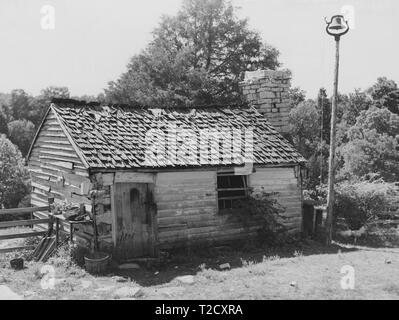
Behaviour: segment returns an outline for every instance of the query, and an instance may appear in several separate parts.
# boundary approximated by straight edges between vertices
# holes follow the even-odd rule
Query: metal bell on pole
[[[330,29],[339,30],[346,29],[346,27],[343,21],[342,17],[338,16],[334,16],[336,17],[333,17],[332,21],[329,27]]]

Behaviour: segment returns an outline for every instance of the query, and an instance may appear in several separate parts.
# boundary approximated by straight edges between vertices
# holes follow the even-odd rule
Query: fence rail
[[[49,219],[47,218],[43,218],[45,219],[39,219],[21,220],[16,220],[10,221],[0,222],[0,228],[6,228],[20,226],[28,226],[40,224],[44,224],[49,223]]]
[[[22,214],[31,213],[39,211],[50,211],[52,207],[48,206],[43,206],[41,207],[28,207],[20,208],[4,209],[0,209],[0,215],[10,214],[11,215],[15,215]]]
[[[0,222],[0,228],[7,228],[19,226],[31,226],[35,225],[44,224],[48,225],[48,230],[52,227],[54,220],[49,218],[39,219],[34,219],[32,213],[40,211],[51,211],[51,206],[31,207],[20,208],[4,209],[0,209],[0,215],[10,215],[17,216],[23,214],[31,214],[31,219],[27,220],[16,220],[6,221]],[[3,240],[34,237],[46,235],[48,231],[31,231],[31,232],[0,234],[0,241]],[[26,246],[10,247],[4,248],[0,248],[0,253],[4,253],[16,251],[21,250],[30,250],[35,248],[36,246],[28,245]]]

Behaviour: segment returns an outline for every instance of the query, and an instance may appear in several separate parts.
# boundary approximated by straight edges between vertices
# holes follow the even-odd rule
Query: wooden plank
[[[47,223],[49,222],[49,219],[32,219],[28,220],[18,220],[10,221],[0,222],[0,228],[12,227],[19,226],[34,225],[38,224]]]
[[[128,172],[116,172],[115,175],[114,183],[154,183],[155,181],[155,175],[151,173]]]
[[[68,184],[73,184],[80,187],[80,184],[84,182],[86,182],[90,183],[90,181],[88,177],[82,175],[70,173],[63,173],[64,179],[65,177],[65,182],[70,183]]]
[[[32,187],[41,189],[42,190],[46,192],[50,192],[51,188],[50,186],[45,186],[36,182],[33,182],[32,180],[31,185]]]
[[[0,249],[0,253],[5,253],[17,251],[26,250],[31,250],[35,249],[35,247],[34,245],[30,245],[28,246],[23,246],[8,248],[2,248]]]
[[[0,215],[3,214],[19,214],[30,213],[38,211],[50,211],[50,206],[45,206],[41,207],[30,207],[20,208],[4,209],[0,209]]]
[[[212,198],[214,199],[206,200],[196,200],[192,201],[170,202],[158,202],[157,205],[158,210],[177,209],[184,209],[202,207],[211,207],[216,205],[216,198]]]
[[[214,171],[200,171],[178,172],[161,172],[157,174],[157,185],[174,185],[180,183],[184,185],[188,183],[192,183],[196,181],[201,181],[204,183],[208,183],[208,181],[213,181],[214,177],[217,173]]]
[[[0,240],[13,239],[21,238],[25,238],[39,236],[45,235],[48,232],[46,231],[38,231],[34,232],[24,233],[14,234],[0,235]]]
[[[102,173],[102,177],[103,185],[106,186],[112,186],[114,183],[114,173],[104,173],[103,175]]]

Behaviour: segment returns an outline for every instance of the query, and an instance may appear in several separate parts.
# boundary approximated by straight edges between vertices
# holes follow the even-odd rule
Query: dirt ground
[[[251,246],[210,248],[188,252],[184,251],[172,253],[167,261],[159,265],[132,265],[132,269],[120,270],[117,265],[112,266],[106,276],[94,276],[77,266],[66,262],[63,257],[50,259],[47,263],[25,262],[25,269],[18,271],[11,269],[9,261],[15,254],[0,255],[0,285],[5,285],[24,299],[217,299],[399,299],[399,249],[391,248],[378,248],[347,246],[335,244],[328,248],[316,242],[309,242],[279,248],[272,248]],[[231,266],[222,271],[220,266],[227,263]]]

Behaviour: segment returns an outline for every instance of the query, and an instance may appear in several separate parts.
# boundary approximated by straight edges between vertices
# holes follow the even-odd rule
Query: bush
[[[29,187],[27,183],[28,175],[28,171],[24,166],[24,162],[20,152],[15,145],[3,135],[0,135],[0,207],[8,208],[17,207],[20,202],[29,192]]]
[[[358,230],[368,222],[375,220],[380,216],[384,215],[392,209],[399,196],[399,189],[392,183],[388,183],[380,180],[374,182],[362,181],[353,183],[345,182],[338,184],[336,188],[334,210],[336,213],[336,218],[343,218],[351,230]]]
[[[283,224],[284,216],[281,215],[285,210],[274,197],[277,193],[268,193],[263,190],[254,194],[252,191],[247,199],[239,201],[238,207],[240,220],[245,224],[249,225],[255,221],[258,218],[262,227],[259,232],[260,239],[270,244],[282,244],[287,238],[287,231]]]
[[[65,243],[59,247],[49,260],[49,263],[54,265],[57,267],[62,267],[67,268],[71,267],[76,266],[84,267],[84,256],[89,253],[89,249],[80,246],[76,244]]]

